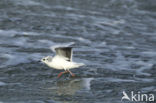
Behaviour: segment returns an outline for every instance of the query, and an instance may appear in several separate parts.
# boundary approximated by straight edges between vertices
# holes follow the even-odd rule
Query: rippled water
[[[151,93],[156,94],[156,29],[156,4],[155,0],[67,0],[8,0],[1,0],[0,5],[0,82],[0,103],[121,103],[122,91],[140,91],[144,93]],[[74,55],[74,61],[81,61],[87,65],[78,69],[74,69],[71,71],[78,76],[72,79],[68,74],[59,79],[55,78],[60,71],[51,69],[44,65],[37,62],[39,60],[43,57],[49,55],[53,55],[49,48],[49,46],[61,43],[67,43],[70,42],[75,42]]]

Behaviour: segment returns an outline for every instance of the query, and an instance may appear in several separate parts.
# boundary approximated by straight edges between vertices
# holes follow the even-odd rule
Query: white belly
[[[59,58],[54,58],[52,62],[48,64],[48,66],[53,68],[56,69],[66,69],[64,70],[69,69],[70,69],[78,67],[78,65],[77,64],[73,62],[67,61],[65,59]]]

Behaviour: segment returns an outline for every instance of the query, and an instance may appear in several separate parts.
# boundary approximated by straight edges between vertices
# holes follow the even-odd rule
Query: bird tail
[[[86,65],[83,63],[77,63],[78,67]]]
[[[79,68],[80,66],[84,66],[86,64],[80,63],[73,63],[73,66],[72,64],[71,69],[74,68]]]

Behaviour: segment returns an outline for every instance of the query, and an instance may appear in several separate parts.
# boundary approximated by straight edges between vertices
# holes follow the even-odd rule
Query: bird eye
[[[42,60],[45,61],[45,59]]]

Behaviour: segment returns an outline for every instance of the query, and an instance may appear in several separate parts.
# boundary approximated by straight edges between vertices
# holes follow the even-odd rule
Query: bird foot
[[[71,76],[74,77],[75,77],[75,74],[72,73]]]

